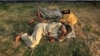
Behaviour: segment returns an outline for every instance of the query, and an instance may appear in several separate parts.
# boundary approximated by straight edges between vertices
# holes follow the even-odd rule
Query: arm
[[[60,39],[63,39],[65,36],[67,32],[66,28],[63,26],[62,25],[60,29],[62,32],[60,36]]]
[[[48,32],[48,37],[50,42],[54,42],[54,38],[51,36],[51,32]]]
[[[43,22],[45,20],[43,19],[30,19],[28,22],[29,25],[36,21]]]
[[[37,13],[38,19],[41,19],[41,16],[39,8]]]

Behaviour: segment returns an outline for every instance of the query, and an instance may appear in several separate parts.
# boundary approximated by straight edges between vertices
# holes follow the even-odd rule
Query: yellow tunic
[[[64,14],[61,20],[60,18],[60,21],[62,21],[66,23],[71,25],[75,25],[76,24],[78,19],[77,18],[72,12],[69,14]]]

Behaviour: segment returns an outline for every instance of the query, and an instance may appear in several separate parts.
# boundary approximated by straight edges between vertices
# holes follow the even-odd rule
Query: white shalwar
[[[37,45],[38,45],[40,41],[44,34],[45,36],[46,32],[46,29],[48,24],[46,23],[38,23],[35,27],[34,31],[30,37],[28,34],[29,33],[24,33],[21,37],[23,41],[24,39],[25,44],[30,47],[33,48]]]

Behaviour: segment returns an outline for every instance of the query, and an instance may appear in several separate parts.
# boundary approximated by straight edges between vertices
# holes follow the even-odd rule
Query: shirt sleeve
[[[46,31],[51,32],[52,32],[52,30],[58,27],[62,26],[62,23],[56,23],[55,24],[51,24],[48,26],[48,30]]]

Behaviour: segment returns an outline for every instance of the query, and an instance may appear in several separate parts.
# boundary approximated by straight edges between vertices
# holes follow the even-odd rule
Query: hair
[[[71,26],[67,24],[64,24],[68,34],[69,33],[73,30],[72,29]]]
[[[61,13],[64,14],[70,14],[70,9],[66,9],[68,10],[62,10]]]

